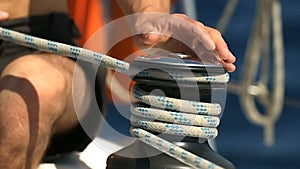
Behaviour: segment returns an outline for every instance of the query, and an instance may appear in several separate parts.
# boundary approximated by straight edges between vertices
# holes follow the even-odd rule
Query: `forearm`
[[[170,13],[171,9],[171,0],[117,0],[121,8],[125,14],[131,14],[143,12],[157,12],[166,13]]]

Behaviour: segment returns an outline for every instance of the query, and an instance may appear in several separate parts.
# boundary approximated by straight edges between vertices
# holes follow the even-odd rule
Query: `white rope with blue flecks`
[[[218,116],[222,110],[219,104],[195,102],[190,101],[150,95],[134,86],[133,92],[135,97],[141,102],[157,107],[166,108],[172,111],[165,111],[154,109],[150,109],[142,107],[136,107],[132,108],[133,116],[132,124],[138,127],[131,130],[133,136],[171,156],[184,163],[194,168],[201,168],[218,169],[222,168],[207,160],[197,156],[173,144],[150,133],[140,128],[143,128],[148,130],[155,129],[157,132],[204,138],[211,138],[217,136],[217,128],[220,120]],[[108,68],[115,70],[122,73],[129,74],[130,64],[100,53],[78,47],[52,41],[36,37],[7,29],[0,27],[0,39],[13,43],[43,51],[78,59],[90,62]],[[180,81],[186,81],[214,83],[226,83],[229,79],[229,74],[219,75],[207,75],[199,74],[192,78],[188,78],[183,74],[174,73],[173,79]],[[152,122],[149,119],[162,121],[175,123],[176,124]],[[150,73],[145,77],[150,76],[154,77],[155,73]],[[159,79],[167,79],[170,77],[159,77]]]
[[[110,57],[106,55],[89,50],[77,47],[44,39],[25,34],[0,27],[0,39],[7,41],[24,46],[25,46],[39,50],[48,52],[69,57],[86,61],[93,63],[98,64],[104,67],[110,68],[117,71],[124,73],[128,72],[129,68],[129,63]]]

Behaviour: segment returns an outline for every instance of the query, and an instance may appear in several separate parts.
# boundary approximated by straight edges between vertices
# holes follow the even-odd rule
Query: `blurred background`
[[[227,102],[219,129],[220,133],[217,139],[217,148],[220,153],[228,158],[236,165],[237,169],[294,169],[299,168],[300,164],[300,122],[300,93],[299,89],[300,83],[299,74],[298,76],[300,61],[300,24],[299,20],[300,14],[299,10],[300,5],[300,1],[290,0],[281,0],[282,12],[284,42],[285,88],[284,103],[281,115],[275,125],[275,143],[271,146],[267,146],[264,142],[264,129],[260,126],[255,125],[246,118],[240,104],[240,95],[229,91],[227,97]],[[237,71],[231,74],[231,83],[240,84],[245,65],[244,61],[248,39],[252,30],[257,9],[257,1],[240,0],[237,4],[236,8],[225,32],[224,36],[231,50],[237,58]],[[196,0],[197,18],[209,26],[216,27],[219,19],[228,0]],[[258,106],[262,113],[263,109]]]

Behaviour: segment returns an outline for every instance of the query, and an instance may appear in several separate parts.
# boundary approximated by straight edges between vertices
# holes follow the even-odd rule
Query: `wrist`
[[[168,1],[164,2],[163,4],[163,2],[159,4],[145,4],[147,5],[138,4],[134,5],[131,11],[133,13],[151,12],[165,13],[169,13],[171,12],[170,5],[167,3]]]
[[[171,9],[171,1],[169,0],[129,0],[118,0],[118,2],[121,8],[126,15],[130,14],[148,12],[153,12],[166,13],[170,13]]]

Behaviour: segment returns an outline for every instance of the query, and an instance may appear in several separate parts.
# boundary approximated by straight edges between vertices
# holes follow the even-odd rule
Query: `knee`
[[[61,103],[64,103],[69,92],[66,78],[63,72],[59,68],[52,64],[36,56],[27,56],[16,60],[10,64],[3,70],[1,78],[1,84],[2,88],[6,88],[20,95],[28,104],[38,102],[41,110],[46,109],[51,109],[57,111],[56,109],[62,109]]]

